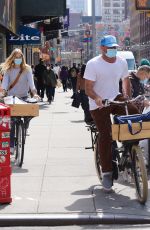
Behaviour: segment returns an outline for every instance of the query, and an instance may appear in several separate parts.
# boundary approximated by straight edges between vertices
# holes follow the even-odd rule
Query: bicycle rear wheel
[[[132,160],[132,169],[134,177],[136,190],[137,197],[140,203],[144,205],[147,200],[148,194],[148,183],[146,167],[144,162],[143,155],[141,148],[137,145],[133,145],[131,150]]]
[[[25,142],[24,129],[24,124],[22,120],[17,124],[16,125],[16,149],[15,164],[20,167],[22,167],[24,156],[24,146]]]
[[[100,181],[101,183],[102,179],[102,171],[100,163],[100,157],[99,152],[98,148],[99,150],[98,145],[98,138],[97,136],[96,142],[94,146],[94,158],[96,171],[98,178]]]

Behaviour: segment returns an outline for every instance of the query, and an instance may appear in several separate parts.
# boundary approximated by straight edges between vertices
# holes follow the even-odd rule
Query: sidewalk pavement
[[[71,106],[71,91],[64,93],[60,87],[56,92],[55,101],[50,105],[45,102],[41,104],[39,117],[34,118],[31,122],[30,127],[30,136],[28,136],[26,142],[24,163],[22,168],[18,168],[12,167],[11,185],[12,189],[12,203],[9,205],[0,205],[0,214],[75,214],[99,214],[103,215],[108,214],[117,216],[121,215],[133,215],[141,217],[150,216],[150,197],[145,206],[140,205],[136,199],[135,194],[135,188],[126,186],[122,179],[115,183],[114,188],[115,192],[108,194],[104,193],[97,177],[94,162],[94,154],[92,150],[84,150],[91,145],[90,134],[85,126],[83,119],[84,116],[81,108],[77,109]]]

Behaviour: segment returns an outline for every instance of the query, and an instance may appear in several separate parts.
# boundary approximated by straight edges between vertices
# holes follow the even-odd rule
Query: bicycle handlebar
[[[140,95],[135,98],[129,100],[121,101],[117,101],[106,99],[102,100],[102,102],[104,106],[115,105],[120,105],[125,106],[129,104],[130,103],[135,102],[139,100],[144,100],[145,97],[142,95]]]
[[[104,106],[115,105],[123,105],[124,106],[128,104],[129,103],[131,102],[129,101],[112,101],[107,99],[103,99],[105,100],[102,100],[102,102]]]

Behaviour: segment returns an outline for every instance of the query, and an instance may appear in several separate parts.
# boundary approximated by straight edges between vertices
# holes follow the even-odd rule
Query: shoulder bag
[[[12,89],[16,84],[20,78],[21,75],[23,71],[21,70],[20,70],[16,78],[10,85],[8,88],[8,91]]]

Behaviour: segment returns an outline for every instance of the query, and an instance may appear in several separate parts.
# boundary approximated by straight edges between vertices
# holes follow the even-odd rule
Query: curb
[[[57,226],[78,225],[96,225],[100,224],[103,225],[108,224],[133,224],[150,224],[150,217],[148,216],[140,216],[134,215],[120,214],[122,215],[115,214],[117,215],[110,214],[106,214],[100,213],[102,214],[8,214],[4,215],[4,214],[0,215],[0,227],[19,226]]]

